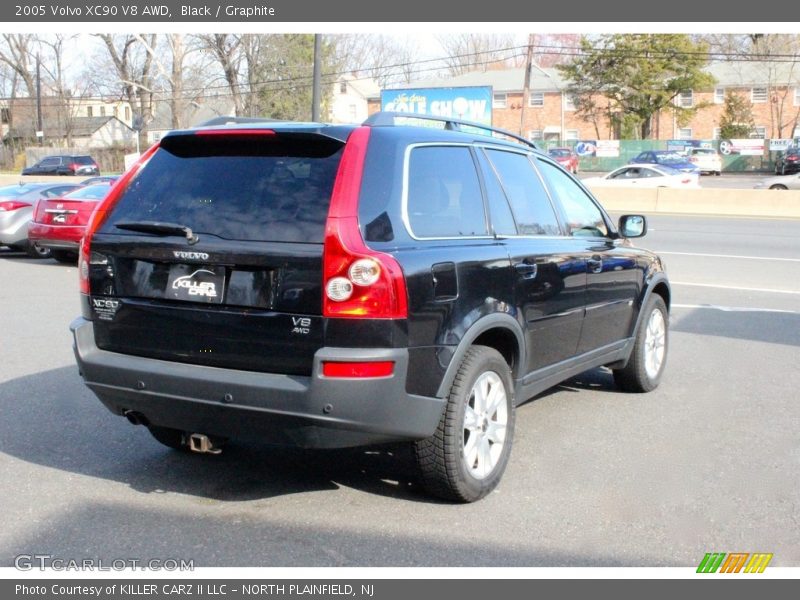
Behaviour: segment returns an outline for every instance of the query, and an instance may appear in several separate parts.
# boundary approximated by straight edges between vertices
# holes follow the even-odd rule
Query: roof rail
[[[540,148],[533,142],[519,135],[507,130],[476,122],[446,117],[409,113],[389,112],[381,111],[370,115],[363,123],[363,125],[370,126],[394,126],[396,118],[409,118],[441,122],[445,123],[444,129],[458,131],[462,131],[461,127],[466,126],[500,134],[513,139],[535,149],[540,150]]]
[[[218,116],[198,125],[198,127],[215,126],[234,124],[241,124],[270,123],[280,122],[283,120],[260,117],[249,117],[227,116]]]

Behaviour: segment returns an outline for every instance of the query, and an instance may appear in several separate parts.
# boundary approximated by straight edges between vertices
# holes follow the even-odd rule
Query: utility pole
[[[321,85],[320,81],[321,77],[321,34],[314,34],[314,41],[313,76],[312,99],[312,121],[319,122],[320,118],[320,91]]]
[[[41,65],[40,56],[37,52],[36,59],[36,88],[37,110],[37,127],[36,134],[39,139],[40,146],[42,146],[44,137],[43,132],[42,106],[41,97]],[[39,132],[42,132],[42,136],[39,138]]]
[[[520,118],[519,135],[527,138],[524,133],[526,109],[529,103],[531,71],[533,62],[533,49],[534,35],[529,33],[525,67],[522,103],[520,114]]]

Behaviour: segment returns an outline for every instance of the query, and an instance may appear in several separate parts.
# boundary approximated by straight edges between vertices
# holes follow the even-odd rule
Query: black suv
[[[33,165],[24,169],[21,174],[26,175],[100,175],[100,170],[98,165],[92,157],[87,155],[53,155],[44,158]]]
[[[148,428],[156,439],[170,447],[215,453],[227,438],[250,438],[304,447],[335,448],[406,440],[414,443],[423,485],[433,494],[459,501],[476,501],[498,485],[512,446],[515,405],[584,370],[606,365],[624,391],[649,391],[659,383],[666,359],[670,288],[659,256],[632,247],[628,239],[647,232],[643,215],[622,216],[617,229],[590,193],[573,177],[533,146],[476,133],[456,121],[446,121],[443,129],[395,124],[395,114],[377,113],[361,126],[219,120],[196,129],[170,133],[118,182],[87,228],[79,264],[83,316],[72,323],[77,361],[86,383],[110,410]]]
[[[800,171],[800,147],[796,146],[789,146],[777,156],[775,163],[775,175],[784,175],[794,173]]]

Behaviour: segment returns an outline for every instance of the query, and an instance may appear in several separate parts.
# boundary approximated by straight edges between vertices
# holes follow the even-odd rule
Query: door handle
[[[533,279],[537,276],[538,269],[537,265],[523,262],[519,263],[516,263],[515,266],[516,271],[521,275],[523,279]]]
[[[602,258],[594,256],[587,260],[587,268],[590,273],[602,273]]]

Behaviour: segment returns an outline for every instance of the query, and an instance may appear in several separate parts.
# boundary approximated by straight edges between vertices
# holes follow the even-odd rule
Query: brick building
[[[726,62],[710,64],[706,69],[716,81],[713,88],[698,90],[685,90],[676,99],[676,105],[697,110],[688,123],[679,123],[674,110],[666,109],[657,114],[652,125],[653,139],[661,140],[680,139],[717,139],[725,94],[732,93],[741,95],[752,103],[755,127],[751,137],[768,138],[787,138],[799,136],[798,119],[800,115],[800,63]],[[615,139],[619,136],[612,126],[613,107],[606,97],[598,97],[595,102],[597,108],[594,118],[580,118],[566,90],[568,83],[557,69],[534,66],[531,73],[529,102],[522,117],[524,68],[470,72],[453,78],[417,81],[401,87],[424,88],[473,86],[491,86],[493,90],[493,125],[520,133],[534,140],[545,141],[592,139]],[[380,99],[373,97],[370,101],[370,113],[380,110]]]

